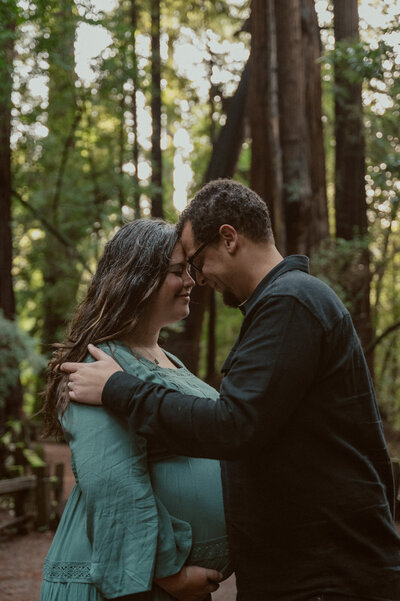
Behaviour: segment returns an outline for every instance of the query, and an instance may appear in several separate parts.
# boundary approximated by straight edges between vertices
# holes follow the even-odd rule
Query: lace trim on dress
[[[44,579],[52,581],[67,581],[92,582],[90,574],[92,562],[51,562],[45,561],[44,565],[43,574]]]
[[[51,562],[46,560],[44,564],[43,577],[45,580],[63,582],[72,581],[92,583],[91,572],[91,562]],[[200,565],[208,562],[213,559],[220,558],[229,557],[229,548],[227,538],[224,538],[203,542],[194,543],[187,563],[194,565]]]

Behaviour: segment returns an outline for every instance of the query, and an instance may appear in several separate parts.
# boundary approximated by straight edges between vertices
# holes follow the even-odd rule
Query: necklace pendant
[[[155,358],[154,359],[154,363],[157,365],[159,365],[159,361]]]

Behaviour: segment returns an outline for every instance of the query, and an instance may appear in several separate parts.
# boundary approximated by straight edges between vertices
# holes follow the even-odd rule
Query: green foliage
[[[27,423],[18,419],[9,419],[5,425],[5,433],[0,438],[0,451],[1,465],[3,472],[3,476],[10,477],[22,476],[36,467],[43,467],[45,464],[41,456],[43,451],[39,445],[35,449],[31,448],[28,433]]]
[[[17,384],[21,369],[23,372],[29,371],[36,374],[44,367],[45,363],[44,358],[39,355],[35,348],[36,342],[13,321],[8,320],[4,318],[2,311],[0,311],[0,330],[1,334],[0,341],[0,406],[4,407],[4,400],[11,389]]]
[[[357,300],[351,292],[354,290],[361,290],[365,280],[364,275],[364,265],[363,256],[365,252],[369,247],[369,238],[356,236],[353,239],[348,241],[340,238],[323,240],[314,251],[311,256],[311,262],[312,274],[320,279],[333,288],[353,316],[355,312],[354,308]]]
[[[374,379],[379,403],[386,416],[396,427],[400,427],[400,376],[398,368],[398,358],[400,339],[400,328],[390,329],[400,321],[399,300],[399,239],[400,147],[398,131],[398,122],[400,114],[400,88],[399,47],[396,39],[400,10],[396,17],[393,2],[380,2],[380,14],[385,15],[390,11],[393,16],[393,22],[388,21],[383,28],[361,22],[360,34],[361,40],[353,44],[341,43],[333,50],[327,29],[323,32],[328,50],[324,53],[322,61],[324,114],[328,186],[331,216],[334,222],[333,196],[334,190],[334,92],[345,101],[341,87],[334,87],[333,76],[335,68],[340,80],[362,85],[363,95],[366,168],[366,188],[369,228],[368,243],[371,277],[371,311],[374,333],[379,342],[374,350]],[[351,243],[340,241],[335,242],[327,241],[316,251],[311,264],[314,273],[332,285],[351,311],[355,301],[346,291],[352,287],[352,277],[357,278],[358,259],[364,248],[364,242],[356,240],[354,249]]]

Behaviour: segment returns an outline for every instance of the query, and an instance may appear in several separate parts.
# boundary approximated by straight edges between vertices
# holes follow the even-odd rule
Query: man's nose
[[[206,285],[206,280],[204,276],[201,272],[197,272],[196,275],[196,280],[197,284],[202,286]]]

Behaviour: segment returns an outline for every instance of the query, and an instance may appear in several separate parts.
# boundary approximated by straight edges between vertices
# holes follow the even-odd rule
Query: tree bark
[[[310,159],[308,146],[305,101],[305,89],[301,23],[300,0],[275,0],[276,31],[277,39],[278,73],[280,120],[280,130],[283,164],[283,177],[286,224],[286,245],[288,254],[297,253],[307,254],[308,250],[308,233],[311,211],[311,189],[309,165]]]
[[[15,313],[15,301],[12,280],[12,248],[11,215],[12,188],[11,173],[11,150],[10,146],[11,128],[11,109],[12,75],[14,48],[15,22],[8,21],[5,28],[7,32],[2,39],[0,47],[0,71],[2,83],[0,93],[0,307],[7,319],[14,319]],[[3,8],[2,12],[7,9]]]
[[[213,147],[212,154],[206,172],[204,179],[204,183],[222,177],[232,177],[234,173],[239,157],[244,138],[244,120],[250,72],[250,59],[245,66],[239,83],[236,92],[230,100],[225,124],[221,129]]]
[[[308,234],[307,247],[309,253],[320,241],[329,236],[328,208],[327,204],[325,155],[322,116],[322,98],[321,69],[319,61],[321,54],[321,42],[317,17],[314,0],[301,0],[302,43],[304,62],[305,100],[307,130],[309,153],[309,163],[311,190],[310,220],[307,230]]]
[[[343,58],[337,58],[335,66],[335,87],[337,91],[335,97],[335,127],[336,149],[335,184],[336,236],[348,240],[353,239],[355,233],[361,236],[367,232],[366,202],[364,177],[365,173],[365,165],[363,123],[361,89],[362,81],[349,81],[349,65],[347,61],[348,55],[344,54]],[[336,44],[344,49],[359,40],[358,23],[358,5],[357,0],[334,0],[334,27]]]
[[[5,319],[14,320],[15,316],[15,299],[12,275],[12,233],[11,229],[12,183],[11,150],[10,144],[11,132],[11,113],[12,103],[11,98],[17,9],[16,2],[4,3],[0,10],[0,16],[4,30],[0,39],[0,79],[1,83],[0,92],[0,308],[3,312]],[[4,426],[7,418],[20,416],[22,405],[22,390],[19,382],[10,390],[3,407],[0,403],[0,435],[4,433]]]
[[[365,161],[362,104],[362,80],[355,81],[349,76],[350,70],[348,48],[359,40],[358,21],[358,0],[334,0],[334,25],[336,48],[335,75],[335,125],[336,147],[335,186],[336,237],[354,241],[367,234],[367,208],[365,190]],[[370,285],[369,252],[360,245],[357,271],[352,279],[352,289],[348,291],[353,301],[353,319],[360,339],[365,349],[373,337],[370,313]],[[373,356],[368,356],[371,372],[373,365]]]
[[[141,217],[139,180],[138,176],[139,154],[138,131],[137,97],[138,86],[139,82],[138,73],[138,66],[136,46],[137,14],[136,0],[131,0],[131,16],[132,38],[132,81],[133,85],[132,100],[133,134],[132,158],[135,171],[133,178],[133,203],[136,219]]]
[[[252,0],[251,25],[251,52],[252,64],[250,81],[249,106],[249,117],[252,143],[251,166],[251,186],[267,204],[270,211],[276,245],[283,255],[286,251],[286,237],[283,200],[282,157],[280,142],[279,109],[278,98],[276,41],[274,5],[273,0]]]
[[[151,213],[153,217],[163,218],[164,216],[162,197],[162,164],[161,141],[161,69],[160,46],[160,0],[151,0],[151,56],[152,60],[151,69],[151,77],[152,81],[151,96],[152,130],[151,143],[152,181],[152,204]]]

